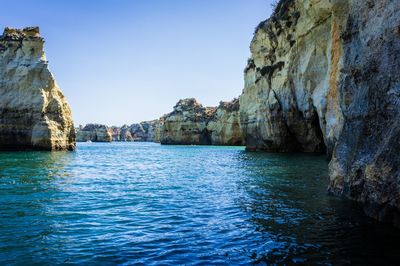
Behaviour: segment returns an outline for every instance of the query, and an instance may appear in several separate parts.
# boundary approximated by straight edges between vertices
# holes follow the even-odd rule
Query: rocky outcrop
[[[158,139],[156,137],[156,131],[158,124],[158,120],[153,120],[151,121],[144,121],[136,124],[132,124],[130,128],[130,132],[132,136],[135,141],[156,142],[158,142]]]
[[[39,33],[39,28],[35,27],[20,29],[6,28],[0,39],[0,150],[75,150],[75,131],[69,106],[65,98],[48,68],[48,63],[43,48],[44,42]]]
[[[173,112],[169,113],[159,120],[159,132],[161,144],[205,145],[243,145],[243,140],[238,116],[239,106],[239,102],[236,98],[233,102],[221,102],[218,107],[203,107],[195,98],[187,98],[179,101],[175,106]]]
[[[164,115],[158,119],[155,125],[154,133],[155,137],[155,138],[154,142],[161,143],[161,136],[163,132],[164,128],[165,118],[166,120],[166,115]]]
[[[340,33],[342,49],[342,68],[338,76],[339,80],[337,91],[340,105],[343,112],[344,122],[343,129],[337,141],[330,166],[330,191],[364,203],[367,214],[377,219],[392,222],[400,227],[400,158],[399,154],[400,146],[400,1],[393,1],[377,0],[373,1],[352,1],[348,8],[349,16],[345,25]]]
[[[161,144],[179,144],[188,145],[192,144],[199,145],[211,145],[211,140],[210,135],[207,129],[207,124],[212,118],[215,112],[215,108],[204,108],[195,98],[181,99],[174,107],[172,112],[165,116],[164,123],[161,130],[160,139]]]
[[[112,141],[120,141],[120,136],[121,128],[116,126],[111,126],[112,136]]]
[[[112,135],[113,135],[113,131],[108,126],[99,124],[88,124],[80,130],[77,131],[76,141],[81,142],[85,142],[89,141],[96,142],[111,142],[113,138]]]
[[[217,108],[212,119],[208,122],[207,126],[207,130],[210,134],[211,144],[214,145],[227,145],[236,146],[245,145],[244,140],[242,132],[240,127],[239,110],[239,99],[235,99],[230,102],[221,102]]]
[[[362,0],[312,0],[308,1],[294,0],[281,0],[277,5],[273,16],[259,25],[256,29],[251,45],[251,56],[245,70],[245,87],[240,99],[240,108],[239,113],[241,125],[248,149],[278,152],[326,152],[332,159],[330,166],[330,191],[364,203],[367,214],[380,220],[387,220],[400,226],[400,216],[399,157],[397,153],[399,146],[399,135],[400,87],[398,83],[400,72],[400,2],[385,0],[366,1]]]
[[[151,121],[145,121],[138,123],[133,124],[129,126],[124,124],[122,127],[111,126],[112,135],[112,141],[131,141],[154,142],[159,142],[158,134],[156,133],[159,126],[158,127],[159,120],[153,120]]]
[[[119,136],[119,140],[122,141],[134,141],[134,138],[131,133],[131,127],[127,126],[129,125],[125,125],[120,128]]]
[[[240,109],[241,123],[248,149],[255,150],[265,150],[275,152],[325,152],[327,145],[332,152],[334,142],[340,132],[342,119],[341,112],[336,105],[328,105],[327,96],[333,93],[331,83],[336,83],[338,79],[330,76],[338,72],[339,62],[333,65],[334,56],[331,52],[333,38],[331,32],[334,16],[331,1],[297,1],[287,0],[279,2],[272,17],[258,26],[250,46],[252,56],[249,60],[245,72],[245,86],[244,91],[240,98]]]

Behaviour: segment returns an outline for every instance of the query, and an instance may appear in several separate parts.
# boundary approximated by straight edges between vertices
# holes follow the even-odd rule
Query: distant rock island
[[[157,142],[162,144],[185,145],[244,145],[244,141],[240,127],[240,123],[238,115],[239,107],[239,100],[236,99],[231,102],[221,102],[218,107],[203,107],[195,98],[181,99],[174,107],[172,112],[156,120],[142,122],[130,125],[124,125],[120,127],[95,124],[89,124],[83,127],[77,128],[77,142],[84,142],[89,141],[96,142],[129,141],[138,141]]]
[[[88,124],[84,126],[81,126],[76,129],[77,141],[80,142],[101,142],[124,141],[128,141],[159,142],[159,138],[157,137],[156,128],[158,126],[159,120],[154,120],[152,121],[146,121],[130,125],[124,125],[120,127],[116,126],[109,126],[101,124]]]
[[[0,150],[75,150],[75,132],[70,108],[65,98],[48,68],[48,63],[43,49],[44,41],[40,36],[38,27],[29,27],[21,30],[9,28],[5,29],[3,34],[0,38]]]
[[[111,142],[112,140],[112,131],[108,126],[99,124],[87,124],[87,125],[78,129],[76,133],[76,141],[81,142],[86,142],[90,141],[95,142]]]
[[[242,135],[239,123],[238,110],[239,112],[239,101],[236,99],[231,102],[221,102],[218,107],[203,107],[195,98],[190,98],[181,100],[176,104],[173,111],[163,117],[159,135],[161,144],[184,144],[207,145],[244,145],[244,141]]]
[[[145,121],[138,123],[133,124],[129,126],[125,125],[121,127],[113,127],[113,141],[132,141],[155,142],[159,142],[159,138],[157,134],[157,127],[159,123],[159,120],[154,120],[150,121]]]

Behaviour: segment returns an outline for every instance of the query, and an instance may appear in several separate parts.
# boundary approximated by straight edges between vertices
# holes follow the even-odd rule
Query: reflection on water
[[[238,147],[161,146],[156,144],[136,143],[86,144],[79,144],[77,152],[60,153],[34,152],[0,153],[0,264],[14,263],[21,264],[134,264],[155,265],[198,264],[217,265],[302,263],[343,264],[397,264],[399,260],[399,231],[376,224],[364,216],[359,206],[327,195],[327,162],[323,156],[249,153]]]
[[[328,184],[327,165],[326,159],[321,156],[299,154],[295,155],[279,154],[247,153],[242,156],[247,177],[238,182],[245,192],[238,202],[251,218],[248,220],[256,225],[256,230],[263,232],[273,243],[269,250],[260,254],[255,254],[255,262],[278,263],[293,262],[297,263],[358,264],[362,265],[400,262],[400,255],[398,251],[400,233],[392,228],[377,224],[364,215],[361,208],[358,204],[333,197],[327,196],[326,189]]]

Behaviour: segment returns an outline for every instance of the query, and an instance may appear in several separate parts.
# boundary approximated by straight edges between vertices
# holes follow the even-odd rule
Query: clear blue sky
[[[266,19],[271,13],[271,0],[77,0],[59,1],[51,0],[0,0],[3,11],[0,17],[0,26],[22,27],[38,25],[46,42],[45,48],[50,67],[71,106],[76,125],[92,122],[119,125],[154,119],[171,111],[175,103],[181,98],[194,97],[207,106],[216,106],[220,100],[229,100],[239,95],[243,88],[243,70],[250,54],[249,45],[255,28],[260,21]]]

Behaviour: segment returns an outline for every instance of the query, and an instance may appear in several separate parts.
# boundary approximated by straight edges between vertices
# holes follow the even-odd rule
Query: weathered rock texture
[[[154,120],[150,121],[144,121],[140,123],[134,124],[132,124],[130,128],[130,132],[134,140],[137,141],[158,142],[158,140],[156,137],[156,130],[159,120]]]
[[[48,68],[48,63],[43,49],[44,41],[39,34],[39,28],[31,27],[21,30],[6,28],[0,39],[0,150],[73,150],[75,146],[75,131],[72,120],[71,111],[65,98]]]
[[[240,98],[240,113],[242,126],[248,149],[282,152],[298,151],[305,152],[325,152],[325,140],[332,151],[332,142],[336,139],[341,127],[341,113],[336,105],[328,106],[328,95],[333,93],[334,88],[329,83],[337,83],[337,78],[330,76],[339,71],[339,63],[333,64],[334,55],[331,54],[333,42],[331,31],[334,18],[331,4],[327,1],[298,1],[287,0],[279,2],[274,15],[269,19],[258,26],[251,44],[251,51],[252,55],[245,70],[245,88],[243,94]]]
[[[361,1],[351,1],[349,8],[349,16],[341,34],[343,66],[339,75],[339,83],[337,90],[344,118],[344,126],[335,148],[330,166],[331,183],[330,191],[365,203],[365,209],[368,215],[380,220],[391,221],[400,227],[400,87],[400,1],[379,0],[371,1]]]
[[[138,123],[133,124],[129,126],[124,124],[122,127],[111,126],[112,135],[112,141],[132,141],[155,142],[159,142],[157,131],[159,127],[159,120],[153,120],[151,121],[145,121]]]
[[[116,126],[111,126],[112,136],[112,141],[119,141],[121,140],[120,137],[121,128]]]
[[[119,140],[122,141],[133,141],[134,139],[134,138],[131,133],[131,128],[127,125],[125,125],[120,128],[119,136]]]
[[[181,100],[175,105],[172,112],[165,116],[164,124],[162,128],[161,138],[160,140],[161,144],[181,144],[188,145],[192,144],[201,145],[210,145],[211,143],[210,135],[207,129],[207,124],[214,115],[215,109],[203,107],[197,100],[193,98]]]
[[[399,137],[400,87],[399,83],[400,69],[400,1],[386,0],[280,0],[272,17],[258,26],[251,44],[251,57],[245,70],[245,87],[240,99],[240,112],[241,125],[248,149],[281,152],[299,151],[304,152],[327,152],[332,159],[330,166],[330,191],[364,203],[367,214],[380,220],[388,220],[400,226],[400,176],[398,151],[400,147]]]
[[[113,135],[113,131],[108,126],[99,124],[87,124],[86,126],[81,129],[77,131],[76,140],[79,142],[85,142],[89,141],[96,142],[111,142],[113,138],[112,135]]]
[[[243,140],[238,116],[239,104],[238,99],[231,102],[223,102],[217,107],[204,107],[194,98],[180,100],[175,106],[173,112],[169,113],[159,120],[158,131],[161,144],[206,145],[243,145]]]
[[[207,130],[210,134],[211,144],[216,145],[244,145],[244,141],[242,132],[240,127],[239,110],[239,99],[235,99],[230,102],[221,102],[217,108],[212,119],[208,122],[207,126]]]

